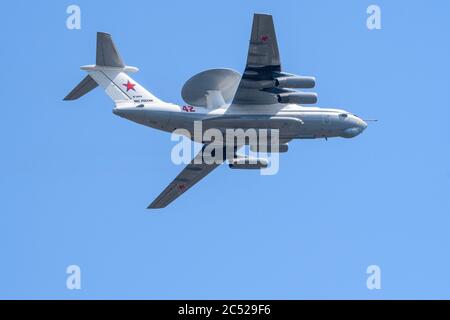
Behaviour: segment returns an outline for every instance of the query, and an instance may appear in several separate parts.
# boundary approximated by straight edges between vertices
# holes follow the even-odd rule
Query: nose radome
[[[346,129],[345,129],[342,134],[342,137],[347,138],[352,138],[358,135],[362,132],[362,129],[359,127],[354,127]]]
[[[367,128],[367,124],[364,120],[360,119],[359,118],[360,122],[360,127],[362,132],[363,131]]]

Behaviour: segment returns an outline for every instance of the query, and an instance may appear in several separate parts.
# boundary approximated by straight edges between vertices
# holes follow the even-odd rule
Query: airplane
[[[96,64],[79,67],[88,74],[63,100],[76,100],[100,85],[114,102],[113,114],[143,125],[167,132],[182,128],[193,133],[195,122],[200,121],[207,128],[215,127],[221,130],[237,128],[275,128],[279,130],[279,148],[275,152],[288,152],[288,142],[294,139],[308,139],[340,137],[351,138],[358,136],[366,129],[367,124],[364,120],[349,112],[341,109],[323,108],[304,105],[317,103],[317,94],[309,91],[298,91],[294,89],[310,89],[315,87],[315,77],[300,76],[282,71],[276,35],[272,16],[268,14],[254,14],[246,66],[242,76],[236,71],[229,69],[213,69],[204,71],[190,78],[182,88],[182,98],[188,104],[182,106],[160,100],[128,75],[138,71],[138,68],[125,65],[109,33],[97,32]],[[244,145],[238,145],[218,162],[210,163],[201,160],[203,155],[201,150],[181,172],[148,207],[149,209],[164,208],[224,162],[228,161],[230,168],[239,169],[263,168],[268,164],[262,159],[257,159],[256,165],[245,161],[249,159],[238,154],[237,150]],[[191,140],[204,143],[203,139],[192,135]]]

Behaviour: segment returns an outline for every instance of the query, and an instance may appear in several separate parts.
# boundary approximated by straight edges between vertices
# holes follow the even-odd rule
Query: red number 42
[[[182,107],[182,110],[186,112],[195,112],[195,110],[193,106],[186,106],[186,105]]]

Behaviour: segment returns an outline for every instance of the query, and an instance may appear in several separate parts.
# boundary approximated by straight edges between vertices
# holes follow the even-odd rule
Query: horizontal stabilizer
[[[89,75],[88,75],[67,95],[64,99],[65,101],[70,100],[75,100],[79,98],[94,89],[98,86],[97,82]]]
[[[125,66],[121,57],[114,43],[110,34],[101,32],[98,32],[97,35],[96,66],[106,66],[113,67],[124,68]]]

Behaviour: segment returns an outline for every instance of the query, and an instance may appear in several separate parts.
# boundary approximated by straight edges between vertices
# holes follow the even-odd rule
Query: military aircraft
[[[213,69],[202,72],[189,79],[182,88],[182,97],[186,104],[182,106],[162,101],[139,84],[128,75],[138,71],[137,67],[126,66],[109,34],[97,32],[96,65],[81,66],[88,74],[63,100],[76,100],[100,85],[114,102],[113,113],[119,116],[143,125],[168,132],[183,128],[190,132],[194,131],[194,123],[199,121],[207,128],[218,128],[222,130],[232,128],[267,128],[279,130],[279,144],[276,152],[288,152],[288,142],[294,139],[307,139],[339,137],[350,138],[357,136],[367,128],[366,122],[355,115],[344,110],[303,106],[317,103],[317,94],[309,91],[298,91],[294,89],[312,89],[315,85],[315,78],[296,75],[282,71],[277,41],[272,16],[267,14],[254,14],[246,67],[242,76],[232,69]],[[262,159],[256,159],[256,165],[247,163],[248,158],[239,155],[237,151],[242,145],[234,147],[233,152],[227,153],[219,162],[207,163],[201,160],[203,156],[201,150],[194,158],[147,208],[163,208],[189,189],[222,163],[228,161],[230,168],[243,169],[263,168],[268,164]],[[201,137],[199,141],[193,133],[190,139],[204,143]]]

